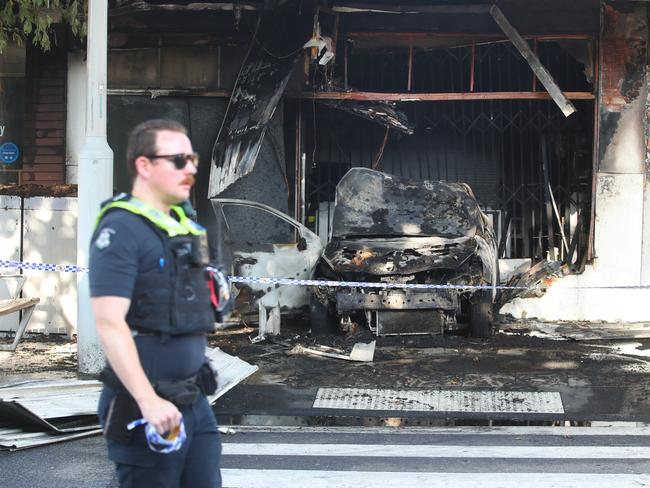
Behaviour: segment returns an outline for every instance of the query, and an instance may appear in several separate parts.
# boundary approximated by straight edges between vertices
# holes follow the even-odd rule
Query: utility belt
[[[107,386],[117,392],[115,397],[111,400],[104,427],[104,433],[107,438],[120,443],[130,443],[134,432],[127,430],[127,424],[134,420],[143,417],[136,402],[123,385],[115,373],[110,367],[106,366],[100,374],[99,379]],[[161,397],[171,402],[178,407],[192,405],[200,394],[208,396],[213,394],[217,389],[217,376],[207,359],[196,374],[183,380],[160,380],[152,384],[157,394]]]
[[[174,335],[166,332],[162,332],[154,330],[150,330],[142,328],[138,328],[130,326],[131,334],[134,338],[139,337],[158,337],[161,341],[163,343],[167,342],[171,339],[175,338],[193,336],[206,336],[206,332],[194,332],[179,334]]]

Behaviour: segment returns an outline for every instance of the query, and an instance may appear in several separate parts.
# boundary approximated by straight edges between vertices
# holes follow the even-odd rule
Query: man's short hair
[[[141,123],[134,128],[129,135],[126,154],[126,161],[127,169],[132,180],[133,181],[137,175],[137,171],[135,165],[135,160],[139,157],[145,155],[152,155],[156,153],[156,141],[157,133],[161,131],[167,131],[178,132],[187,135],[187,129],[181,124],[175,121],[167,119],[152,119]]]

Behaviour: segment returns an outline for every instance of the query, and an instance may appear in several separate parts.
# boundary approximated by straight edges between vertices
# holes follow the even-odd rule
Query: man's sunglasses
[[[185,168],[188,162],[193,164],[195,168],[198,167],[199,157],[198,153],[193,153],[185,154],[181,154],[165,155],[145,155],[145,157],[151,160],[158,159],[164,159],[169,161],[173,163],[176,169],[181,170]]]

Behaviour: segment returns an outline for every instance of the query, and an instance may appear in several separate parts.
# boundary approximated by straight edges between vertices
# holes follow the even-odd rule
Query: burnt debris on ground
[[[62,184],[46,185],[31,183],[27,184],[0,184],[0,195],[15,196],[26,198],[33,197],[77,197],[77,184]]]

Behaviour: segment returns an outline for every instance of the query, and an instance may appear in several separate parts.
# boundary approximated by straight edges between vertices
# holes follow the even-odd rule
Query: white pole
[[[86,71],[87,75],[86,120],[85,141],[79,154],[78,171],[78,198],[79,208],[77,238],[77,261],[80,266],[87,266],[90,240],[94,227],[94,222],[99,210],[101,202],[113,194],[113,153],[108,145],[106,137],[107,35],[108,11],[107,0],[93,0],[89,3]],[[79,372],[83,374],[97,374],[104,365],[104,358],[97,334],[90,304],[87,273],[79,273],[78,278],[78,358]],[[68,93],[69,98],[76,95]]]

